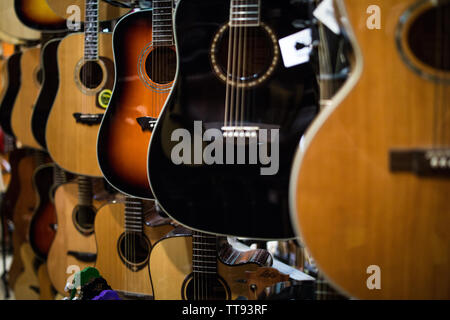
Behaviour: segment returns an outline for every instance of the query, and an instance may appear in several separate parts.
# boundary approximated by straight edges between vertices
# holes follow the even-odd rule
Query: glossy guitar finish
[[[7,86],[1,100],[0,105],[0,124],[4,132],[13,137],[13,133],[11,125],[11,120],[12,110],[20,88],[21,80],[21,68],[20,64],[21,58],[22,53],[16,53],[12,55],[7,59],[6,72]]]
[[[163,69],[163,65],[175,74],[175,52],[173,47],[157,47],[152,40],[152,9],[129,14],[119,22],[115,29],[113,39],[116,68],[116,80],[112,96],[99,131],[98,148],[98,158],[101,170],[109,183],[122,192],[137,197],[149,199],[153,198],[147,176],[147,160],[148,146],[151,135],[151,130],[144,130],[137,120],[143,117],[157,119],[163,107],[173,82],[165,83],[157,83],[158,79],[151,79],[146,68],[152,68],[152,70]],[[163,75],[154,73],[155,78]]]
[[[154,130],[149,148],[149,165],[148,172],[152,191],[165,212],[178,222],[194,229],[214,233],[264,239],[281,239],[295,237],[290,222],[288,206],[288,187],[290,170],[296,148],[305,129],[318,111],[317,84],[310,64],[305,64],[286,69],[281,59],[277,40],[301,30],[292,27],[294,19],[308,18],[309,13],[289,1],[261,1],[261,20],[267,28],[249,28],[249,46],[255,44],[254,59],[250,58],[248,65],[253,67],[253,61],[263,61],[261,65],[254,67],[246,77],[245,101],[241,110],[245,109],[242,124],[237,125],[238,130],[246,126],[256,126],[261,129],[279,128],[279,171],[273,175],[262,176],[260,171],[261,165],[206,165],[174,164],[171,159],[172,148],[179,142],[171,142],[171,135],[175,129],[186,129],[194,137],[194,121],[203,121],[203,131],[207,128],[215,128],[221,131],[224,124],[227,86],[214,69],[227,69],[227,30],[221,28],[229,22],[230,12],[230,0],[180,1],[175,12],[175,32],[178,57],[177,75],[174,88]],[[213,55],[217,65],[213,66]]]
[[[37,257],[45,261],[56,233],[56,213],[52,195],[54,183],[54,164],[49,164],[38,167],[34,175],[33,180],[37,196],[37,204],[30,223],[29,232],[29,241]]]
[[[34,137],[31,128],[31,121],[35,102],[41,89],[42,77],[42,71],[40,63],[40,55],[41,51],[40,47],[34,47],[23,51],[20,64],[21,80],[20,88],[12,110],[11,121],[12,129],[15,136],[23,145],[31,148],[40,149],[41,147]]]
[[[3,19],[0,19],[0,32],[5,34],[9,37],[19,40],[31,41],[40,40],[40,33],[24,25],[19,19],[15,10],[14,4],[15,0],[2,0],[0,3],[0,15]]]
[[[138,241],[133,242],[129,241],[127,246],[125,246],[124,251],[119,250],[120,246],[120,240],[125,233],[125,203],[116,203],[114,204],[108,204],[102,207],[97,214],[95,221],[95,234],[98,254],[95,266],[114,290],[128,293],[141,294],[149,296],[153,294],[148,267],[148,259],[151,248],[157,241],[174,228],[169,223],[158,227],[154,227],[144,226],[142,235],[147,239],[145,241],[148,245],[148,252],[138,250],[139,245]],[[129,260],[125,256],[130,256],[132,260],[138,256],[142,258],[139,262],[133,265],[124,263]],[[132,268],[136,265],[136,269]]]
[[[332,284],[350,296],[362,299],[450,299],[450,204],[449,200],[450,184],[448,169],[433,166],[434,157],[448,159],[450,147],[450,120],[449,115],[450,87],[450,40],[449,29],[450,5],[448,1],[437,2],[408,0],[396,1],[390,0],[378,1],[381,11],[381,31],[366,29],[367,8],[374,3],[369,0],[337,1],[339,11],[347,18],[341,20],[350,37],[355,51],[356,63],[349,81],[333,100],[331,106],[320,115],[306,135],[304,143],[298,153],[292,175],[291,195],[292,218],[298,234],[305,243],[321,271]],[[369,290],[367,283],[371,274],[376,276],[376,267],[380,268],[381,290]],[[438,30],[446,30],[438,42]],[[415,156],[410,155],[413,150],[419,151]]]
[[[42,31],[47,32],[54,32],[63,31],[67,29],[66,20],[56,14],[48,5],[46,0],[14,0],[14,4],[16,13],[20,21],[25,25],[33,29]]]
[[[57,94],[59,83],[59,73],[57,59],[57,51],[61,39],[54,39],[47,42],[42,49],[41,63],[43,74],[42,86],[34,105],[31,121],[32,132],[35,139],[42,148],[46,149],[46,142],[45,135],[48,117]]]
[[[114,78],[114,71],[112,47],[112,35],[108,33],[100,33],[98,38],[100,63],[102,70],[99,74],[103,76],[100,83],[96,88],[88,89],[83,85],[80,73],[83,61],[84,34],[77,33],[69,35],[61,41],[58,50],[58,66],[60,73],[60,82],[57,95],[47,121],[46,134],[47,148],[53,160],[64,170],[77,174],[96,177],[102,177],[96,156],[97,139],[99,123],[91,125],[77,122],[73,114],[78,113],[90,115],[102,115],[105,110],[98,102],[100,94],[106,89],[112,90]]]
[[[51,281],[56,290],[61,294],[66,296],[68,294],[64,290],[69,276],[76,271],[82,270],[87,267],[94,266],[97,249],[93,232],[84,234],[79,231],[74,223],[74,211],[78,204],[78,185],[75,183],[68,183],[60,186],[56,189],[55,196],[55,206],[57,217],[57,222],[58,228],[47,258],[47,265]],[[83,253],[89,255],[88,259],[80,259],[72,253]],[[93,205],[96,209],[101,207],[101,202],[94,200]],[[74,266],[80,269],[70,269]],[[92,260],[90,256],[95,256]]]
[[[247,271],[254,272],[260,267],[270,265],[272,261],[269,253],[264,250],[256,250],[245,252],[239,252],[228,246],[222,248],[219,252],[199,250],[203,249],[216,250],[215,246],[205,243],[199,246],[195,245],[198,249],[193,252],[193,237],[190,231],[182,228],[177,228],[155,244],[152,250],[150,258],[150,272],[155,300],[234,300],[240,297],[248,297],[248,288],[245,282]],[[198,262],[193,262],[193,253],[198,261],[208,261],[208,267],[203,266]],[[194,276],[199,278],[195,278],[198,289],[194,288]],[[208,274],[203,274],[199,271],[208,271]],[[212,261],[217,262],[215,266]]]

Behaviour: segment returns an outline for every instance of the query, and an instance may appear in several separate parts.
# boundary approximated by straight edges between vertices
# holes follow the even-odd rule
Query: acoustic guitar
[[[24,268],[17,278],[13,286],[14,295],[16,300],[38,300],[40,295],[40,291],[38,275],[38,271],[40,264],[39,260],[36,258],[34,253],[29,243],[25,241],[20,247],[20,251],[21,259],[23,262]]]
[[[94,221],[97,210],[104,204],[104,201],[93,200],[93,184],[92,180],[86,177],[80,176],[76,183],[67,183],[60,186],[56,189],[54,198],[57,218],[57,229],[55,237],[51,245],[47,258],[47,265],[51,281],[56,290],[61,294],[66,296],[67,294],[64,289],[68,279],[72,272],[77,269],[82,270],[87,267],[94,266],[96,259],[97,251],[94,233]]]
[[[272,258],[269,252],[261,249],[244,252],[237,251],[227,244],[218,247],[218,237],[191,231],[181,227],[172,231],[156,243],[152,249],[150,257],[150,271],[154,297],[155,300],[234,300],[240,297],[248,297],[248,288],[246,284],[246,271],[253,272],[261,266],[271,266]]]
[[[147,225],[147,216],[144,212],[144,203],[141,199],[127,197],[124,203],[107,204],[100,209],[95,220],[95,234],[97,246],[97,260],[95,266],[101,274],[116,291],[129,298],[151,297],[153,293],[148,266],[151,249],[156,242],[175,227],[168,221],[155,225]]]
[[[34,104],[31,122],[31,128],[34,138],[42,148],[46,149],[47,147],[45,135],[48,117],[57,94],[59,83],[59,73],[57,59],[57,52],[61,38],[56,38],[46,42],[42,49],[41,59],[42,77],[42,85],[37,98]]]
[[[18,167],[18,178],[20,187],[20,191],[13,211],[12,220],[14,230],[12,234],[13,254],[12,263],[8,272],[10,286],[13,287],[17,278],[23,270],[23,262],[21,258],[20,249],[23,243],[28,241],[28,231],[33,212],[36,205],[35,188],[33,182],[33,175],[36,169],[47,161],[43,153],[36,151],[27,150],[27,155],[20,160]]]
[[[244,6],[239,0],[220,0],[200,1],[179,1],[175,14],[174,28],[177,53],[177,69],[175,83],[151,137],[148,158],[148,177],[154,196],[165,212],[176,221],[193,229],[217,234],[262,239],[287,239],[295,236],[290,223],[288,200],[289,175],[296,149],[302,135],[319,109],[317,81],[311,63],[304,63],[285,68],[278,40],[297,33],[303,28],[293,22],[299,19],[307,19],[310,13],[309,6],[296,1],[272,1],[246,0]],[[257,158],[271,149],[273,159]],[[185,147],[182,152],[177,152],[183,142]]]
[[[34,137],[31,128],[31,122],[34,104],[40,90],[42,82],[42,71],[40,61],[40,57],[41,51],[40,47],[34,47],[22,51],[20,66],[21,78],[20,88],[18,93],[12,110],[11,119],[12,130],[17,140],[24,146],[37,149],[41,149],[41,147]]]
[[[55,298],[55,291],[51,283],[48,272],[47,265],[45,262],[39,266],[38,271],[39,291],[39,300],[54,300]]]
[[[60,73],[60,80],[58,92],[48,118],[46,130],[47,148],[53,160],[64,170],[77,174],[94,177],[102,177],[96,157],[96,145],[99,125],[101,121],[112,90],[114,78],[114,68],[112,48],[112,34],[99,32],[98,23],[98,0],[87,0],[85,10],[89,20],[85,22],[85,32],[72,34],[64,38],[59,45],[58,52],[58,66]]]
[[[0,102],[0,124],[4,132],[10,136],[14,136],[11,125],[11,118],[12,110],[20,88],[21,79],[20,64],[22,52],[16,52],[7,59],[5,69],[6,67],[6,73],[7,85]]]
[[[0,15],[3,19],[0,19],[0,32],[5,34],[8,37],[19,40],[28,41],[36,41],[40,39],[40,32],[32,29],[24,25],[19,19],[16,13],[15,6],[15,0],[2,0],[0,3]]]
[[[114,29],[113,44],[116,69],[116,80],[111,99],[100,128],[97,148],[99,164],[103,174],[110,184],[122,192],[140,198],[153,198],[147,176],[147,160],[148,146],[153,128],[162,109],[173,84],[176,68],[176,54],[173,44],[172,27],[173,1],[155,0],[153,4],[153,10],[145,10],[132,13],[121,19]]]
[[[332,104],[317,119],[308,131],[296,158],[292,173],[290,198],[293,224],[327,280],[335,287],[349,296],[364,299],[450,299],[450,294],[450,215],[450,204],[448,197],[450,190],[450,129],[449,107],[450,91],[450,2],[446,1],[385,0],[376,2],[381,12],[379,30],[365,11],[374,3],[368,0],[341,0],[336,2],[341,24],[349,36],[356,58],[350,79],[332,100]]]
[[[57,15],[49,6],[46,0],[14,0],[14,4],[16,13],[18,18],[24,25],[33,29],[38,30],[44,32],[52,32],[65,31],[67,28],[66,20],[60,16]]]

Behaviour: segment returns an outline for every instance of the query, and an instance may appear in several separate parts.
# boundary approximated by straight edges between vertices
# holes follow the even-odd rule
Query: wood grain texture
[[[20,250],[21,258],[24,264],[24,270],[18,277],[13,287],[15,299],[18,300],[39,300],[39,278],[38,280],[37,270],[34,269],[34,262],[35,256],[33,250],[28,242],[25,242],[21,245]]]
[[[81,234],[74,225],[72,218],[73,211],[78,203],[78,185],[75,183],[67,183],[58,187],[55,193],[55,205],[57,216],[58,229],[47,258],[47,265],[51,281],[55,289],[61,294],[67,296],[67,294],[64,290],[68,278],[72,273],[67,268],[71,266],[77,266],[81,270],[90,266],[94,266],[94,263],[87,263],[77,260],[75,257],[67,255],[67,251],[74,251],[92,253],[97,252],[94,234],[86,236]],[[97,208],[101,206],[100,202],[94,201],[93,205]]]
[[[450,192],[450,180],[443,178],[420,178],[410,173],[392,173],[389,169],[389,151],[395,148],[450,148],[450,121],[448,109],[450,98],[450,86],[442,84],[438,86],[417,75],[403,62],[397,49],[394,36],[401,16],[416,0],[390,0],[376,1],[381,9],[381,30],[366,29],[367,8],[375,2],[368,0],[346,0],[344,4],[363,57],[357,56],[357,65],[350,81],[334,100],[330,110],[320,115],[306,135],[304,148],[297,155],[297,167],[293,173],[292,207],[294,220],[298,222],[297,231],[326,277],[336,286],[351,296],[363,299],[450,299],[450,203],[448,199]],[[381,290],[369,290],[365,281],[371,276],[366,271],[371,264],[381,267]],[[438,112],[436,106],[448,111],[446,115]],[[339,8],[343,8],[344,2],[338,1]],[[438,140],[432,137],[437,132]]]
[[[76,5],[81,9],[81,21],[85,21],[85,0],[46,0],[50,8],[58,15],[66,19],[73,15],[73,11],[69,11],[69,13],[67,13],[69,6]],[[112,20],[116,19],[129,12],[131,9],[122,8],[115,6],[110,5],[103,1],[99,1],[99,21],[105,21]]]
[[[32,29],[25,26],[18,18],[14,8],[14,0],[2,0],[0,3],[0,15],[3,19],[0,19],[0,31],[10,37],[15,38],[21,40],[40,40],[40,33]]]
[[[118,251],[118,241],[120,236],[124,233],[125,205],[122,203],[109,204],[102,207],[97,214],[95,222],[95,234],[98,254],[95,266],[111,287],[115,290],[148,295],[153,294],[148,266],[134,272],[127,267],[120,258]],[[172,226],[153,227],[144,227],[144,234],[152,245],[161,238],[168,232],[172,230]]]
[[[14,287],[15,282],[22,271],[24,267],[20,252],[21,250],[21,245],[28,240],[28,229],[37,200],[34,187],[32,181],[33,174],[37,166],[33,155],[28,155],[20,160],[18,168],[19,178],[20,192],[15,205],[13,215],[14,231],[12,237],[14,250],[12,263],[9,272],[9,283],[11,287]]]
[[[41,147],[34,137],[31,128],[31,121],[34,105],[39,93],[41,86],[41,84],[38,79],[38,73],[40,69],[40,56],[41,50],[39,46],[34,48],[23,50],[21,61],[21,84],[12,112],[11,124],[14,134],[19,141],[25,146],[37,149],[41,149]]]
[[[58,50],[58,64],[60,72],[60,82],[58,92],[47,122],[46,133],[47,147],[51,156],[60,167],[70,172],[82,175],[97,177],[102,177],[97,160],[97,138],[99,125],[92,126],[76,123],[73,113],[82,113],[95,114],[104,113],[104,109],[97,107],[97,95],[103,88],[97,88],[93,94],[84,94],[74,80],[79,75],[76,75],[77,64],[81,62],[84,57],[84,34],[78,33],[67,36],[60,44]],[[99,33],[99,57],[105,57],[113,62],[112,45],[112,35],[108,33]],[[103,75],[110,80],[115,76],[111,73]]]
[[[150,270],[155,300],[181,300],[183,284],[186,279],[192,272],[192,237],[188,236],[177,236],[164,239],[156,243],[152,250],[150,258]],[[245,271],[256,271],[259,265],[252,263],[230,266],[225,264],[218,260],[218,273],[225,281],[229,287],[231,292],[231,301],[240,296],[247,296],[248,292],[246,284],[239,280],[246,279]]]

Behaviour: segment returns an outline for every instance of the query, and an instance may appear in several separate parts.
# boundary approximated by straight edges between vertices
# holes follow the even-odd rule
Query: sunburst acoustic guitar
[[[292,174],[290,200],[293,224],[326,278],[337,288],[349,296],[364,299],[450,299],[450,203],[448,198],[450,190],[450,1],[383,0],[376,2],[381,11],[380,30],[367,28],[367,8],[375,3],[369,0],[338,0],[335,6],[342,17],[341,22],[350,37],[356,58],[350,79],[332,100],[330,105],[311,126],[297,155]]]
[[[138,11],[130,14],[121,19],[115,28],[113,38],[113,42],[116,71],[116,81],[110,102],[99,131],[98,146],[97,150],[100,168],[108,182],[122,192],[135,197],[146,198],[153,198],[147,176],[147,160],[148,146],[153,128],[162,109],[173,84],[176,68],[176,55],[173,43],[172,28],[173,1],[164,1],[158,0],[153,2],[153,10]]]
[[[54,32],[65,31],[67,28],[67,24],[65,19],[58,15],[51,9],[46,0],[14,0],[15,9],[17,16],[22,23],[28,27],[37,30],[44,32]]]
[[[40,32],[39,32],[24,25],[19,19],[15,10],[15,0],[2,0],[0,3],[0,15],[3,19],[0,19],[0,32],[5,34],[8,37],[21,41],[36,41],[40,39]]]
[[[114,67],[111,41],[112,37],[111,33],[105,33],[99,32],[98,14],[98,0],[87,0],[85,10],[89,20],[85,22],[85,32],[72,34],[62,40],[58,49],[58,65],[60,73],[60,80],[58,92],[48,118],[46,129],[46,140],[48,150],[55,163],[65,170],[74,173],[89,176],[98,177],[102,176],[96,157],[96,149],[98,130],[101,121],[113,86],[114,76]]]

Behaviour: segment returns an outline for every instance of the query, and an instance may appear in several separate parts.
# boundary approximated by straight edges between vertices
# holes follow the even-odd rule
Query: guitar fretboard
[[[92,204],[93,192],[92,181],[89,177],[83,176],[79,176],[78,179],[78,196],[79,204],[85,206],[91,206]]]
[[[232,27],[241,26],[249,27],[252,26],[260,26],[260,0],[231,0],[230,7],[230,24]]]
[[[152,32],[153,46],[171,46],[174,44],[173,37],[173,0],[153,0],[152,25]]]
[[[85,38],[85,43],[84,52],[85,60],[98,60],[98,33],[99,29],[98,8],[99,8],[98,3],[99,0],[86,0],[85,15],[85,24],[84,28]]]
[[[194,276],[201,274],[217,274],[217,237],[197,232],[193,232],[193,261],[192,259],[193,266],[193,270]]]
[[[127,196],[125,204],[125,233],[143,233],[143,204],[142,200],[136,198],[128,197]]]

